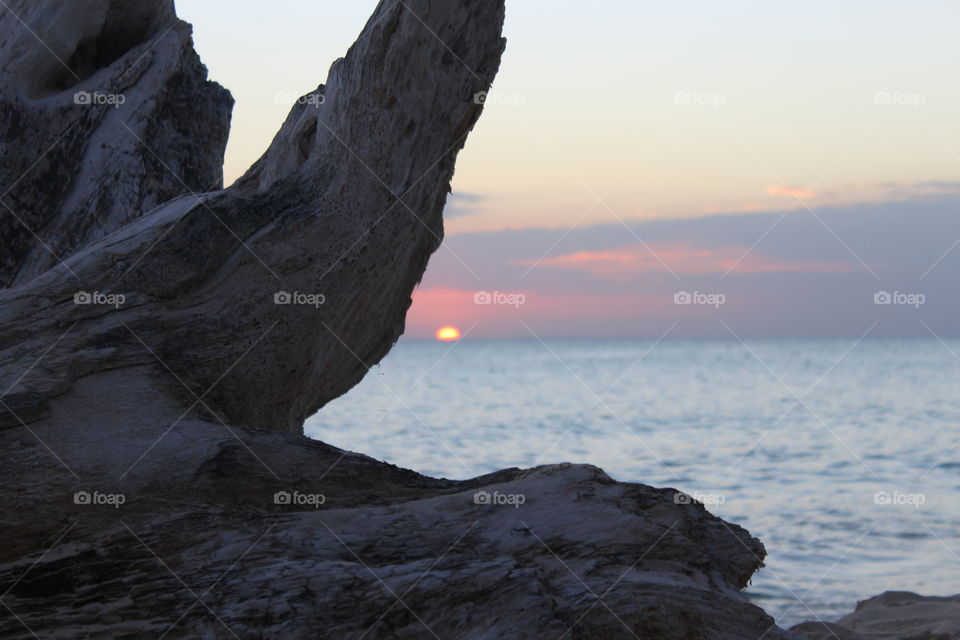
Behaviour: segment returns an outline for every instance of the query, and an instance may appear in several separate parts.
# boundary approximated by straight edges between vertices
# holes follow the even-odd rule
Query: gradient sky
[[[960,235],[955,219],[960,191],[960,42],[956,38],[960,4],[952,0],[903,2],[829,1],[652,2],[636,0],[556,1],[508,0],[506,56],[483,117],[461,155],[447,214],[447,241],[433,260],[410,315],[408,335],[427,338],[440,324],[455,323],[474,336],[658,336],[678,319],[677,335],[798,335],[859,335],[875,319],[877,332],[898,335],[956,334],[949,322],[955,290],[944,276],[957,267],[950,247]],[[179,14],[194,24],[197,46],[214,79],[229,87],[238,101],[225,171],[230,182],[261,154],[290,109],[282,95],[300,96],[324,81],[331,62],[353,42],[376,3],[288,0],[252,4],[221,0],[177,0]],[[871,294],[885,289],[926,293],[927,303],[898,319],[878,313]],[[672,294],[683,290],[725,292],[727,300],[721,309],[673,305]],[[476,291],[524,293],[523,306],[472,304]]]

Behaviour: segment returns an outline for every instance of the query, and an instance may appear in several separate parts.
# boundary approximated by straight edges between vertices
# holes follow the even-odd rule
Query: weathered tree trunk
[[[238,426],[301,432],[303,420],[356,384],[401,336],[412,292],[443,235],[442,214],[457,155],[484,107],[474,96],[490,87],[503,50],[503,1],[457,2],[438,0],[381,3],[352,49],[332,66],[327,82],[297,103],[267,152],[236,185],[221,191],[221,169],[231,101],[225,90],[211,83],[192,48],[189,26],[176,20],[168,2],[21,2],[3,15],[3,29],[15,34],[0,51],[4,64],[3,178],[9,192],[4,199],[0,281],[15,287],[0,294],[0,383],[13,384],[21,374],[16,365],[39,357],[69,326],[76,325],[15,388],[2,423],[27,422],[82,375],[148,363],[166,381],[172,369],[190,391],[172,386],[186,409],[201,395],[203,408]],[[18,21],[44,26],[36,37]],[[59,42],[55,57],[41,41]]]

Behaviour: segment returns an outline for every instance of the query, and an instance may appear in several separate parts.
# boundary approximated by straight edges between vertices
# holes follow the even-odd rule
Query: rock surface
[[[172,0],[87,0],[72,2],[37,2],[33,0],[9,0],[0,12],[0,87],[0,183],[3,195],[0,216],[0,287],[27,283],[81,249],[115,231],[159,205],[183,194],[221,189],[223,160],[233,101],[228,91],[206,79],[207,73],[192,46],[191,26],[175,17]]]
[[[809,640],[960,640],[960,595],[949,597],[927,597],[908,592],[887,592],[858,603],[854,612],[834,623],[807,622],[791,628],[791,632]]]
[[[747,602],[740,591],[762,563],[764,546],[741,528],[712,516],[701,505],[676,499],[676,491],[614,482],[596,467],[556,464],[529,470],[509,469],[469,481],[433,479],[289,433],[250,431],[180,415],[180,409],[136,371],[110,371],[85,377],[34,426],[0,432],[0,494],[5,530],[14,531],[0,548],[0,637],[7,638],[257,638],[633,638],[698,639],[788,638],[761,609]],[[105,399],[125,377],[143,382],[136,396]]]
[[[191,391],[176,383],[169,389],[186,411],[195,405],[233,425],[300,432],[304,419],[357,383],[400,337],[413,290],[443,235],[442,215],[457,154],[484,108],[477,94],[490,88],[503,51],[503,0],[382,2],[349,52],[332,66],[327,83],[298,102],[269,150],[237,185],[218,191],[230,101],[225,91],[209,82],[189,43],[190,28],[173,18],[168,3],[151,1],[23,2],[4,12],[2,26],[15,35],[3,49],[5,121],[3,129],[6,189],[2,255],[8,262],[0,277],[16,286],[0,293],[0,388],[13,387],[0,424],[16,424],[39,414],[80,377],[98,371],[149,364],[165,381],[172,370]],[[122,53],[115,34],[131,16],[144,25],[144,41]],[[77,88],[98,96],[125,96],[123,105],[74,105]],[[46,52],[59,79],[38,85],[32,69]],[[88,66],[70,47],[111,51]],[[33,36],[63,40],[57,57]],[[20,23],[48,25],[40,33]],[[24,364],[41,361],[23,378]]]

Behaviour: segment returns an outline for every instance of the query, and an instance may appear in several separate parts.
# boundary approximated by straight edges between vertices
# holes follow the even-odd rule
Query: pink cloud
[[[781,185],[772,185],[767,188],[767,193],[772,196],[792,197],[799,199],[811,199],[815,197],[814,191],[797,188],[793,188]]]
[[[417,339],[432,339],[438,327],[450,325],[460,328],[466,339],[497,337],[531,338],[530,329],[536,332],[543,330],[545,339],[551,335],[622,334],[625,319],[642,317],[669,318],[677,312],[671,294],[642,293],[603,295],[583,294],[549,295],[527,292],[524,304],[516,307],[504,304],[475,304],[475,290],[448,288],[421,288],[414,292],[412,305],[407,315],[405,336]]]
[[[580,251],[536,261],[532,260],[513,262],[519,266],[532,266],[549,268],[582,270],[600,277],[616,278],[641,273],[668,272],[668,268],[676,274],[690,275],[719,274],[729,271],[736,273],[807,272],[839,272],[852,270],[852,265],[843,263],[799,261],[783,260],[765,256],[758,251],[751,251],[741,246],[729,246],[717,248],[699,248],[688,244],[655,243],[629,246],[611,250],[597,251]]]

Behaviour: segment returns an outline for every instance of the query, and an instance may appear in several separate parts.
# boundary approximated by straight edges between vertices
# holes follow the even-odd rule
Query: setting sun
[[[435,336],[438,341],[455,341],[461,339],[461,334],[460,330],[452,326],[445,326],[437,329]]]

